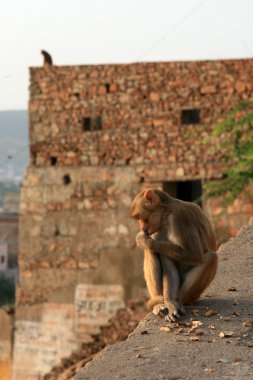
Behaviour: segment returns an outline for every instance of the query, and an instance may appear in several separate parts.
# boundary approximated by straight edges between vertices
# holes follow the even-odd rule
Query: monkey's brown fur
[[[47,51],[43,50],[41,50],[41,54],[43,55],[44,59],[43,65],[46,66],[48,66],[53,65],[53,61],[51,56]]]
[[[168,309],[168,319],[174,321],[183,311],[183,305],[191,303],[198,299],[214,278],[217,270],[216,240],[212,226],[200,207],[192,203],[179,200],[158,189],[148,189],[138,193],[132,204],[130,212],[131,217],[139,220],[141,232],[136,236],[137,246],[144,249],[144,273],[151,299],[148,303],[148,307],[153,307],[153,312],[157,314],[164,309]]]

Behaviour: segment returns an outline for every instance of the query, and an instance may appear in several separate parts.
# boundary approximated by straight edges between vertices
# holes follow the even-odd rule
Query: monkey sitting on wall
[[[211,224],[199,206],[192,203],[179,200],[158,189],[148,189],[138,193],[132,203],[130,213],[131,217],[139,221],[141,231],[137,234],[136,241],[138,247],[144,249],[144,275],[151,298],[148,303],[148,307],[153,309],[153,313],[157,315],[169,311],[165,320],[174,321],[185,311],[183,305],[189,304],[198,299],[203,292],[209,285],[215,276],[217,269],[216,239]]]
[[[41,54],[43,55],[44,59],[43,66],[49,66],[53,65],[53,61],[51,56],[47,51],[43,50],[41,50]]]

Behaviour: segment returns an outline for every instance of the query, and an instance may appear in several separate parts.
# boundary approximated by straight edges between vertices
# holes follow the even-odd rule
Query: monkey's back
[[[216,251],[217,247],[215,235],[212,225],[203,211],[199,206],[193,203],[175,199],[173,199],[174,207],[173,215],[174,217],[174,224],[177,231],[180,235],[185,237],[184,242],[187,247],[189,241],[190,242],[194,235],[192,232],[194,232],[198,235],[201,242],[204,253],[211,251]]]

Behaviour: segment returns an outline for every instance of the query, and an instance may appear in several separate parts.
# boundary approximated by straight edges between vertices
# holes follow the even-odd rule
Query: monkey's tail
[[[148,310],[152,310],[155,305],[162,303],[164,303],[164,297],[162,296],[156,296],[152,298],[147,301],[146,305]]]

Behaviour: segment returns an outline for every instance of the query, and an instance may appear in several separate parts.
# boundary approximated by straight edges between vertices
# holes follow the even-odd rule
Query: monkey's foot
[[[153,307],[153,313],[154,315],[163,317],[167,315],[168,313],[168,309],[165,305],[165,304],[161,303],[163,304],[158,304]]]
[[[169,322],[176,322],[185,312],[184,306],[177,302],[175,302],[175,303],[167,305],[168,309],[168,313],[165,317],[165,320]]]

